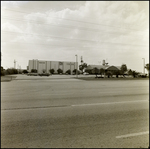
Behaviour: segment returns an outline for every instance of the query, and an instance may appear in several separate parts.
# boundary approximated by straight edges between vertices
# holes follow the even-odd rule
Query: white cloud
[[[16,45],[13,45],[13,50],[11,50],[12,46],[11,44],[7,45],[3,44],[3,51],[4,53],[8,52],[7,57],[15,58],[20,56],[22,58],[18,60],[23,62],[21,64],[24,68],[28,64],[28,60],[34,58],[38,59],[57,60],[66,60],[70,61],[74,60],[74,55],[77,54],[84,57],[88,64],[93,63],[98,64],[98,61],[102,61],[102,60],[107,58],[112,64],[121,65],[123,62],[128,64],[132,69],[136,63],[133,65],[132,61],[139,59],[139,62],[137,62],[137,69],[141,69],[142,62],[140,56],[147,58],[148,48],[145,47],[131,46],[131,44],[139,45],[138,44],[144,45],[148,44],[149,35],[143,33],[144,29],[146,32],[149,28],[145,28],[148,18],[146,13],[137,2],[130,2],[122,1],[124,2],[110,1],[89,1],[78,4],[74,2],[74,8],[70,2],[63,2],[62,5],[58,5],[58,3],[49,2],[47,3],[43,2],[39,2],[13,3],[3,3],[3,8],[15,8],[15,6],[18,6],[20,12],[30,12],[28,13],[22,13],[22,19],[20,16],[20,21],[11,21],[8,19],[7,21],[3,21],[1,29],[13,32],[25,33],[23,34],[15,34],[9,35],[9,39],[10,39],[16,42]],[[16,17],[15,14],[18,14],[18,19],[21,13],[17,13],[7,14],[12,19]],[[33,12],[30,8],[32,3],[36,6]],[[4,60],[4,65],[8,65],[11,64]],[[142,31],[140,32],[136,31],[133,29],[138,29]],[[41,11],[37,8],[41,5]],[[24,44],[17,44],[20,42],[24,42]],[[48,8],[48,4],[53,4]],[[4,36],[8,39],[8,34]],[[82,23],[84,22],[91,22],[89,23]],[[141,51],[144,49],[145,53]],[[59,38],[53,38],[55,37],[61,37]],[[129,57],[129,60],[126,58]],[[39,36],[35,36],[35,34]]]

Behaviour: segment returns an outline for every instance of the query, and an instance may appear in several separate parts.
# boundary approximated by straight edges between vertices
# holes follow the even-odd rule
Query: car
[[[138,77],[145,78],[147,77],[147,74],[141,73],[140,74],[139,72]]]
[[[27,76],[38,76],[38,73],[28,73]]]
[[[47,76],[47,77],[51,75],[48,73],[40,73],[37,75],[42,76]]]
[[[89,75],[90,74],[86,72],[82,73],[85,75]]]

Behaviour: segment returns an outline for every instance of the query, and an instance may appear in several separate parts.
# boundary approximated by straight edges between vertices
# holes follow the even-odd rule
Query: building
[[[95,68],[99,69],[97,70],[104,69],[106,73],[108,71],[114,72],[120,70],[121,70],[121,66],[116,66],[110,65],[112,66],[108,65],[109,64],[105,62],[105,61],[104,59],[102,65],[88,65],[86,69],[86,71],[90,71],[94,69]]]
[[[121,70],[121,66],[115,66],[111,65],[113,66],[107,65],[88,65],[86,69],[87,72],[87,70],[91,70],[95,68],[96,68],[100,70],[100,69],[104,69],[106,71],[114,71]]]
[[[78,62],[74,62],[58,61],[51,61],[39,60],[35,59],[37,60],[32,59],[34,60],[29,60],[27,68],[28,72],[31,72],[32,69],[36,69],[38,73],[42,73],[44,69],[46,73],[50,73],[50,69],[54,69],[54,73],[57,73],[57,71],[60,67],[61,71],[62,69],[64,74],[67,70],[71,70],[71,73],[72,75],[72,71],[77,68],[78,68]]]

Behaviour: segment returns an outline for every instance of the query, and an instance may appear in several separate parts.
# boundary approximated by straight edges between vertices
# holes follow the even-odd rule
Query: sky
[[[34,59],[52,61],[67,61],[76,62],[76,54],[78,57],[78,63],[81,64],[81,55],[84,62],[88,65],[94,64],[95,65],[102,65],[102,61],[105,60],[109,65],[120,66],[125,63],[128,69],[135,70],[139,72],[143,72],[144,62],[145,60],[145,64],[149,63],[149,1],[1,1],[1,65],[5,69],[14,67],[14,59],[16,62],[16,68],[27,69],[28,61]]]

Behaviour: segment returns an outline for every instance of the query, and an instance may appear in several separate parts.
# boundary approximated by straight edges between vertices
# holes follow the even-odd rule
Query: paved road
[[[65,79],[21,80],[16,80],[9,82],[2,82],[1,85],[1,147],[25,147],[47,148],[86,147],[86,148],[93,147],[101,148],[118,147],[128,147],[132,148],[149,147],[149,80],[118,80],[84,81],[72,78],[68,79]]]

